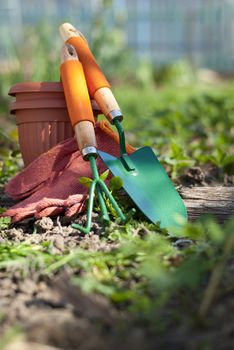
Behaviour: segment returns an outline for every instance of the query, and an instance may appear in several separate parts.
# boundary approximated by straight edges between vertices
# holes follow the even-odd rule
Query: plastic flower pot
[[[12,102],[10,106],[10,113],[15,115],[18,129],[20,149],[25,166],[29,165],[31,162],[43,153],[47,151],[58,143],[68,138],[73,136],[73,131],[70,122],[67,110],[62,84],[59,82],[26,82],[22,83],[18,83],[12,86],[8,94],[15,97],[15,101]],[[93,108],[98,109],[94,103]]]

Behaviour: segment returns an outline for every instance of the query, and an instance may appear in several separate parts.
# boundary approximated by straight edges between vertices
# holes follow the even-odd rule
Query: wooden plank
[[[229,216],[234,215],[234,187],[227,187],[219,186],[217,187],[206,186],[202,187],[183,187],[178,190],[185,203],[186,207],[188,211],[189,220],[194,221],[202,215],[207,214],[212,215],[217,218],[218,222],[224,222]]]
[[[229,216],[234,215],[234,187],[228,187],[218,186],[214,187],[208,186],[202,187],[182,187],[178,189],[179,192],[185,203],[186,207],[188,211],[188,216],[190,221],[194,221],[203,215],[208,214],[216,217],[219,222],[224,222]],[[16,203],[7,196],[0,187],[0,207],[10,207]]]

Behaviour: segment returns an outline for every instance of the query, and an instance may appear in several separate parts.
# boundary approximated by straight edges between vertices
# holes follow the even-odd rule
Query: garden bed
[[[234,309],[233,294],[234,287],[233,278],[234,261],[233,222],[233,132],[234,94],[232,84],[217,89],[187,88],[146,89],[141,91],[141,99],[136,99],[139,90],[132,88],[118,90],[117,94],[126,116],[124,120],[128,141],[137,146],[148,145],[152,146],[177,187],[187,206],[190,221],[183,229],[169,232],[146,221],[139,212],[132,221],[125,225],[118,225],[113,216],[111,226],[104,228],[98,221],[98,211],[93,214],[93,227],[90,235],[84,235],[72,228],[70,220],[62,216],[52,219],[46,218],[36,221],[28,219],[18,224],[10,225],[7,219],[1,220],[0,237],[0,302],[1,309],[0,332],[2,343],[19,339],[14,349],[26,349],[27,345],[36,349],[36,343],[45,344],[63,349],[120,349],[156,349],[231,349],[234,338],[234,329],[232,318]],[[18,171],[15,149],[11,148],[10,155],[3,155],[1,184]],[[9,207],[15,203],[0,189],[0,207]],[[86,218],[85,214],[74,219],[84,224]],[[43,350],[42,344],[38,349]]]
[[[137,349],[154,349],[155,347],[171,349],[195,349],[207,346],[213,349],[229,349],[232,343],[234,330],[231,319],[234,309],[234,305],[231,291],[233,287],[232,275],[234,266],[232,260],[225,262],[224,279],[217,293],[215,306],[202,318],[197,314],[198,300],[205,292],[207,282],[203,281],[199,291],[192,299],[188,292],[179,289],[168,300],[166,304],[155,306],[155,320],[130,311],[125,307],[131,304],[131,298],[113,304],[105,292],[105,277],[103,285],[104,292],[91,285],[88,295],[84,286],[72,282],[74,276],[86,277],[91,272],[95,277],[95,271],[82,271],[80,263],[70,264],[66,259],[72,250],[79,256],[81,252],[108,254],[131,241],[130,236],[126,241],[116,238],[110,238],[98,221],[98,214],[93,214],[93,225],[91,234],[86,236],[76,231],[63,216],[55,219],[45,218],[35,221],[29,218],[23,222],[1,229],[0,236],[2,246],[0,288],[2,317],[1,324],[1,334],[7,338],[13,337],[13,349],[25,348],[36,345],[32,343],[47,344],[63,349],[98,349],[121,348],[126,349],[133,346]],[[180,191],[189,210],[190,217],[195,218],[200,209],[214,209],[212,198],[218,193],[223,199],[216,203],[215,212],[223,221],[230,212],[227,208],[233,210],[233,187],[207,187],[182,187]],[[143,224],[140,228],[132,226],[130,235],[142,239],[147,232],[156,235],[160,231],[156,226]],[[175,235],[171,240],[171,245],[179,251],[187,249],[196,242],[190,238],[179,238]],[[14,203],[2,192],[0,204],[8,207]],[[176,266],[181,260],[180,254],[174,257],[175,261],[170,264]],[[113,225],[109,235],[119,231],[118,225]],[[86,215],[79,216],[79,222],[85,221]],[[208,272],[205,268],[203,279]],[[183,313],[182,319],[178,313]],[[204,261],[200,256],[200,262]]]

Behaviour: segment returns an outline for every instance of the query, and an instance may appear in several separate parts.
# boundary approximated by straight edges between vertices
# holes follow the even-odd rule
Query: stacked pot
[[[10,113],[16,115],[16,123],[18,127],[19,141],[20,148],[25,166],[29,165],[36,158],[43,153],[47,151],[58,143],[68,138],[73,136],[73,132],[68,114],[62,85],[60,82],[25,82],[13,85],[9,91],[9,95],[15,97],[15,101],[12,102],[10,106]],[[98,106],[92,101],[93,110],[96,116],[98,112]]]

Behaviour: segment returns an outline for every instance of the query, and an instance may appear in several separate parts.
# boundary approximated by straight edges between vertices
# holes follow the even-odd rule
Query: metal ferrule
[[[118,119],[121,122],[123,119],[123,115],[121,111],[122,110],[112,110],[112,111],[108,113],[107,117],[112,124],[114,120],[114,119]]]
[[[84,160],[89,160],[89,158],[91,155],[95,157],[96,158],[98,157],[98,153],[96,147],[92,146],[88,147],[86,147],[81,150],[81,153]]]

